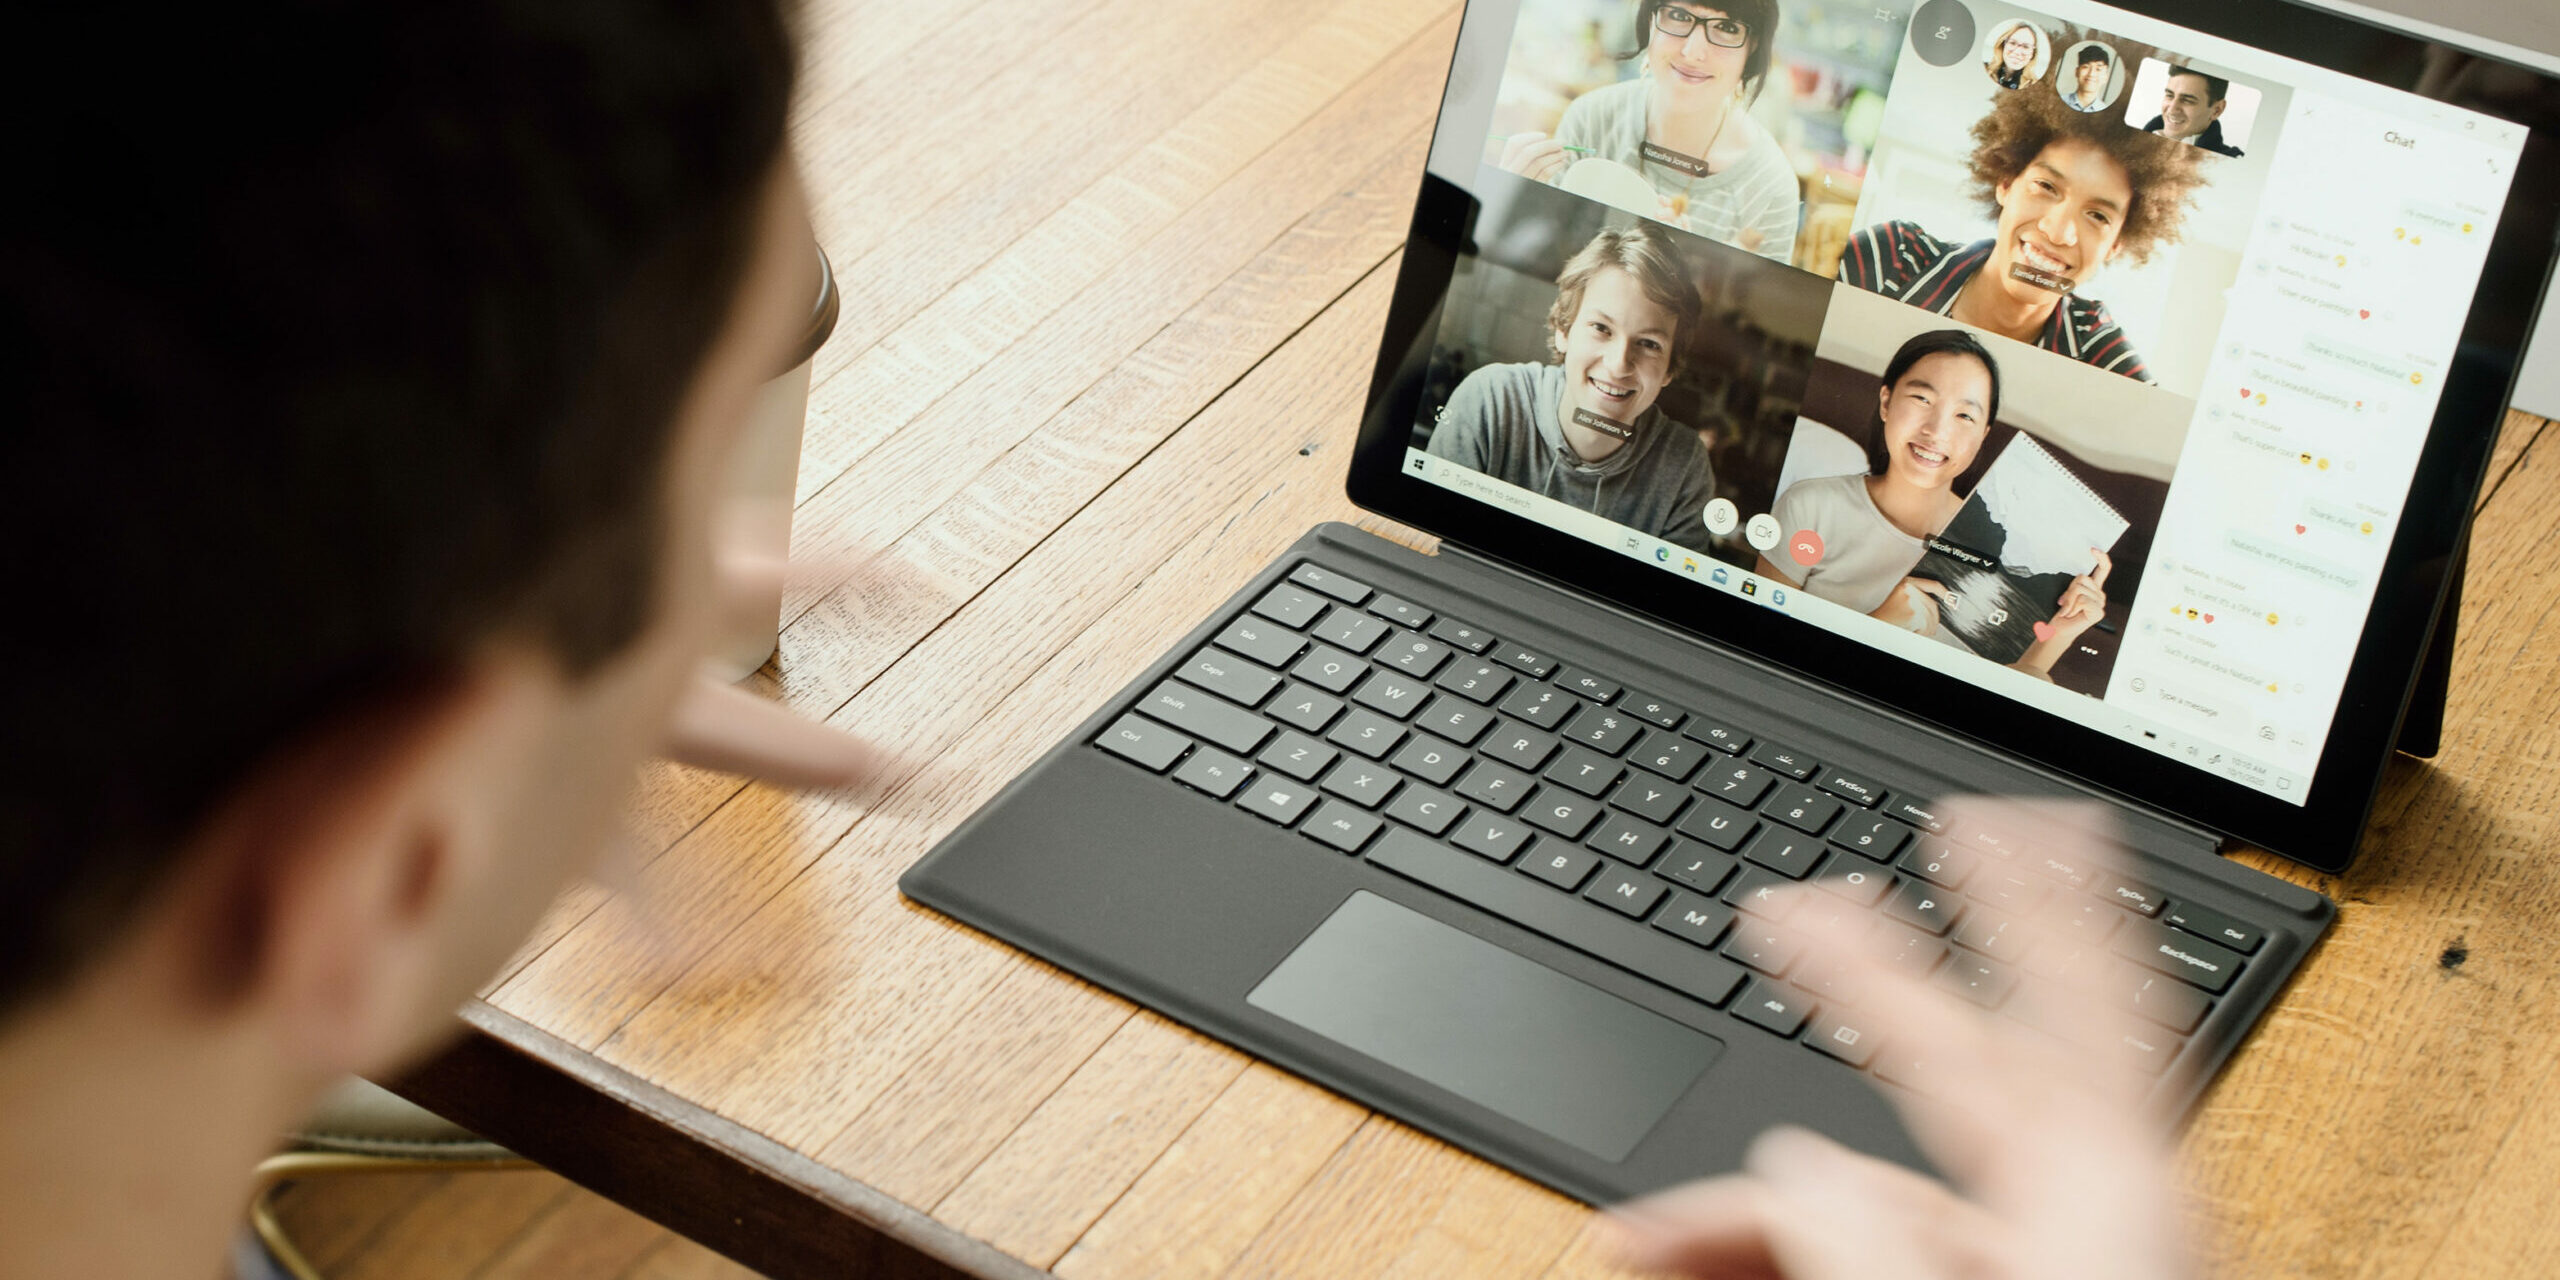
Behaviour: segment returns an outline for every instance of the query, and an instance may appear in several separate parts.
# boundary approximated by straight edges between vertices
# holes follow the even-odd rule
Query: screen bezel
[[[1404,474],[1404,459],[1447,286],[1468,238],[1477,202],[1463,188],[1425,172],[1346,484],[1354,504],[1574,589],[1579,589],[2185,821],[2327,872],[2341,871],[2354,857],[2491,460],[2533,322],[2553,270],[2560,219],[2560,80],[2532,68],[2387,28],[2357,16],[2291,3],[2236,7],[2219,0],[2138,0],[2114,7],[2415,94],[2428,57],[2468,57],[2533,77],[2540,85],[2521,110],[2464,101],[2459,105],[2530,129],[2478,284],[2311,783],[2299,806],[1931,670]],[[1458,56],[1483,45],[1462,30]]]

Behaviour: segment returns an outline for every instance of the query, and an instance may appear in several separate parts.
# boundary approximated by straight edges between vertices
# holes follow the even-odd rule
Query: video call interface
[[[2056,0],[2040,11],[1978,0],[1852,5],[1783,0],[1520,0],[1498,89],[1446,104],[1440,132],[1484,130],[1470,189],[1481,208],[1448,290],[1405,465],[1409,474],[2297,804],[2306,797],[2525,134],[2523,128],[2109,8]]]

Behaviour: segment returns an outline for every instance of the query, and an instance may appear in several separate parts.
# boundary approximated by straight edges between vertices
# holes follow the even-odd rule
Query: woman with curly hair
[[[1995,236],[1966,245],[1950,244],[1908,220],[1883,222],[1853,234],[1841,264],[1840,281],[2142,381],[2152,381],[2144,362],[2101,301],[2081,291],[2095,272],[2119,258],[2144,263],[2158,246],[2176,242],[2201,179],[2198,152],[2171,140],[2132,130],[2110,115],[2074,113],[2055,94],[2002,94],[1971,132],[1976,145],[1968,164],[1974,193],[1997,219]]]
[[[1653,189],[1658,207],[1634,210],[1687,231],[1782,262],[1790,261],[1798,230],[1802,195],[1794,169],[1777,140],[1748,113],[1773,61],[1773,40],[1780,15],[1776,0],[1638,0],[1634,19],[1639,45],[1620,59],[1642,59],[1643,75],[1585,93],[1567,106],[1552,138],[1528,132],[1509,139],[1498,163],[1509,172],[1553,184],[1581,157],[1615,160],[1644,176]]]

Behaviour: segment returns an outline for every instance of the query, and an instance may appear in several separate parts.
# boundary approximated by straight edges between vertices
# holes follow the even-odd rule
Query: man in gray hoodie
[[[1678,352],[1693,335],[1703,310],[1700,294],[1680,257],[1658,230],[1639,224],[1602,231],[1566,262],[1549,315],[1549,344],[1559,363],[1493,364],[1477,369],[1461,382],[1439,414],[1426,449],[1430,454],[1645,533],[1702,551],[1711,549],[1702,510],[1715,489],[1709,458],[1695,431],[1659,412],[1655,400],[1677,370]]]

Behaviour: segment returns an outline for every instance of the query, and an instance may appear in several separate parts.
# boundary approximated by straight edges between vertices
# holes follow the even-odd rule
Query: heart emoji
[[[2359,309],[2358,314],[2360,319],[2369,319],[2371,314],[2370,309]]]
[[[2045,621],[2037,621],[2032,624],[2032,629],[2037,641],[2042,642],[2050,639],[2054,633],[2054,629],[2050,623]]]
[[[2299,535],[2306,533],[2306,525],[2298,523],[2293,526],[2295,532]]]
[[[2249,399],[2252,395],[2251,390],[2243,386],[2239,391],[2240,396],[2245,400]]]
[[[2202,621],[2208,624],[2214,622],[2215,618],[2214,614],[2207,612],[2202,615]]]

